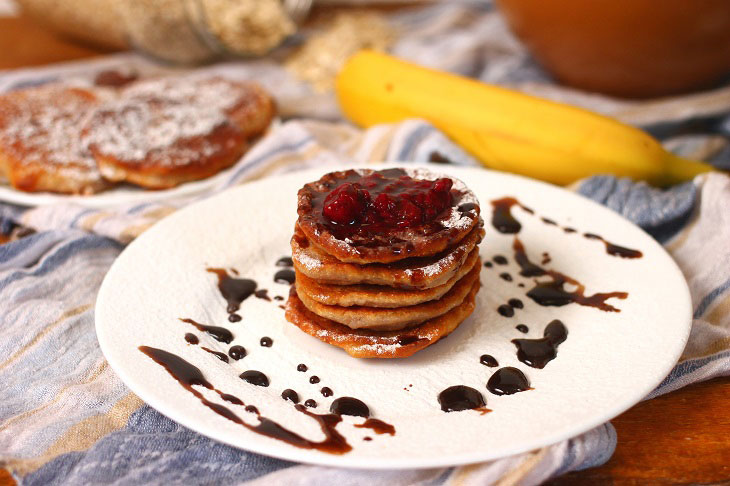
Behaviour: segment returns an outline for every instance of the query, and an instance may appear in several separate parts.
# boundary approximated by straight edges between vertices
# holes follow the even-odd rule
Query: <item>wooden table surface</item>
[[[612,421],[618,433],[618,443],[615,454],[609,462],[601,467],[569,474],[550,482],[550,486],[663,484],[670,485],[695,484],[730,484],[730,378],[722,378],[694,385],[674,393],[639,404]],[[80,45],[58,38],[23,18],[0,18],[0,69],[31,66],[101,55],[102,51]],[[0,486],[14,483],[7,471],[0,469]]]

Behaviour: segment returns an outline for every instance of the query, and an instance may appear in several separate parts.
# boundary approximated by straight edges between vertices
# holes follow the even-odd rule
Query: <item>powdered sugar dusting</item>
[[[205,137],[219,127],[228,124],[232,130],[238,130],[230,124],[227,113],[241,98],[242,91],[228,81],[217,78],[198,78],[192,76],[154,79],[137,83],[124,90],[119,99],[104,105],[90,123],[87,131],[86,142],[104,155],[128,162],[141,161],[151,155],[155,155],[155,163],[164,166],[185,165],[202,157],[209,157],[226,148]],[[179,142],[198,137],[200,141],[194,150]]]
[[[54,86],[36,88],[27,92],[8,95],[0,104],[0,142],[5,150],[11,153],[21,163],[36,163],[41,162],[55,165],[57,171],[61,166],[70,177],[76,173],[86,178],[98,173],[94,159],[81,139],[81,128],[93,113],[96,103],[91,93]]]

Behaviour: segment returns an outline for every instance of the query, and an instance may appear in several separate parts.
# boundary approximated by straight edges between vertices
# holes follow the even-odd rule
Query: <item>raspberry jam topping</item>
[[[386,170],[363,176],[352,177],[344,181],[327,195],[323,202],[322,213],[325,220],[334,225],[373,232],[382,232],[391,229],[402,229],[416,227],[436,220],[452,203],[452,179],[442,178],[433,181],[414,179],[401,170]]]

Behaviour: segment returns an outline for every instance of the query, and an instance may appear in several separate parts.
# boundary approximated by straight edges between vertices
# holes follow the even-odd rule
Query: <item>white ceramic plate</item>
[[[220,182],[224,181],[237,167],[235,165],[208,178],[197,181],[189,182],[173,188],[161,190],[150,190],[128,184],[121,184],[99,193],[86,196],[57,194],[46,192],[25,192],[15,189],[6,182],[0,182],[0,201],[31,207],[55,204],[74,204],[91,208],[106,208],[111,206],[149,202],[155,202],[196,195],[212,189]]]
[[[84,196],[59,194],[47,192],[26,192],[15,189],[6,180],[0,180],[0,201],[30,207],[57,204],[73,204],[90,208],[107,208],[112,206],[166,201],[202,194],[213,189],[225,181],[242,166],[242,158],[236,164],[202,180],[188,182],[169,189],[151,190],[130,184],[120,184],[109,189],[95,194]],[[274,117],[268,130],[272,130],[281,125],[281,120]]]
[[[272,282],[277,258],[289,254],[289,241],[296,216],[296,191],[306,182],[318,179],[323,171],[308,171],[240,186],[180,211],[158,223],[130,245],[112,266],[100,290],[96,310],[96,327],[101,348],[114,370],[137,395],[168,417],[207,436],[244,449],[294,461],[358,468],[422,468],[478,462],[531,450],[580,434],[618,415],[648,394],[671,370],[686,343],[691,321],[691,303],[687,286],[676,264],[650,236],[612,211],[568,191],[517,176],[473,168],[455,168],[440,165],[429,168],[463,179],[480,199],[488,233],[480,249],[484,260],[499,254],[509,257],[509,265],[483,268],[476,310],[449,338],[403,360],[358,360],[305,334],[287,322],[277,303],[251,297],[242,306],[243,321],[231,325],[209,266],[234,268],[243,276],[254,279],[273,296],[287,296],[288,286]],[[248,431],[206,408],[163,369],[137,349],[142,344],[178,354],[201,369],[216,387],[258,407],[262,414],[315,441],[323,438],[318,425],[279,397],[286,387],[320,403],[314,412],[325,413],[336,396],[355,396],[369,405],[373,416],[395,425],[396,436],[374,435],[370,430],[353,427],[363,419],[347,417],[337,427],[354,449],[340,456],[303,449]],[[546,265],[584,282],[587,292],[628,291],[628,299],[607,301],[621,310],[615,314],[573,304],[560,307],[540,307],[525,295],[532,281],[519,276],[512,252],[513,236],[498,233],[490,226],[492,199],[512,195],[541,215],[584,232],[598,233],[608,240],[644,252],[641,259],[622,259],[607,254],[602,243],[548,225],[518,208],[513,211],[523,225],[519,236],[532,260],[539,262],[546,251],[553,260]],[[546,324],[560,318],[570,332],[555,358],[543,369],[533,369],[518,361],[512,339],[541,337]],[[245,359],[226,365],[197,346],[187,345],[183,337],[187,331],[200,335],[201,344],[224,353],[228,348],[177,319],[185,318],[229,328],[249,353]],[[494,370],[478,362],[482,354],[492,354],[502,366],[515,366],[526,373],[534,390],[497,397],[484,388]],[[441,390],[460,383],[482,391],[492,412],[442,412],[436,398]],[[267,388],[253,386],[237,378],[246,369],[261,370],[271,379]],[[526,303],[512,319],[500,316],[495,309],[514,296]],[[256,416],[235,405],[227,405],[249,424],[257,424]],[[335,397],[325,399],[318,392],[323,385],[333,389]],[[275,343],[269,349],[259,346],[261,336],[270,336]],[[526,336],[514,328],[525,323],[530,329]],[[310,372],[296,372],[297,363],[306,363]],[[316,386],[307,381],[313,373],[322,379]],[[513,275],[512,283],[498,277],[503,271]],[[217,395],[204,391],[206,397],[218,402]]]

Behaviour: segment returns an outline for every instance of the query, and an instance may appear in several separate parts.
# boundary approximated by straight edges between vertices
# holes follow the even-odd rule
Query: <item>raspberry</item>
[[[351,183],[345,183],[337,188],[328,195],[324,202],[323,214],[333,222],[344,225],[353,224],[357,222],[368,205],[370,201],[370,196],[368,192],[361,189],[358,185]]]

